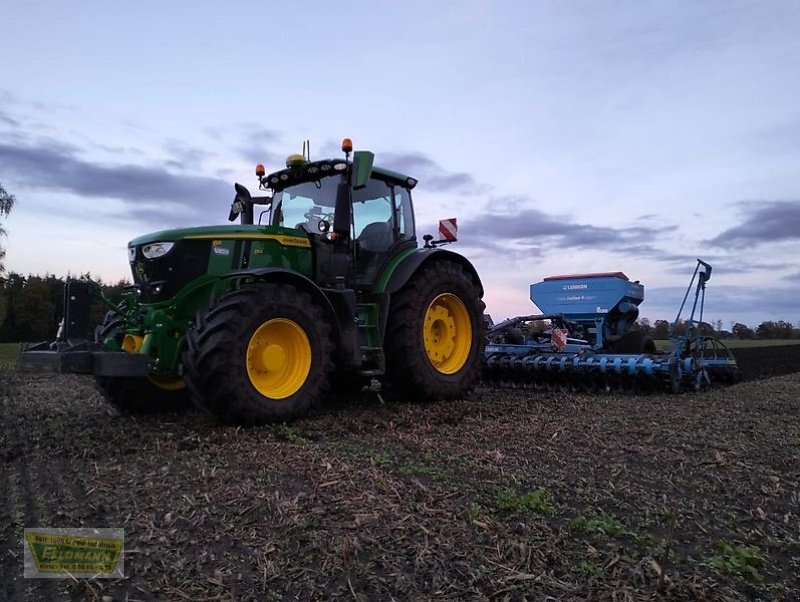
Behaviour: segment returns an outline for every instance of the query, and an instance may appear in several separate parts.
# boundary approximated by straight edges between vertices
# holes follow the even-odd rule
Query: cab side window
[[[399,186],[393,188],[396,210],[397,208],[397,226],[399,238],[404,239],[410,239],[414,238],[415,234],[414,217],[411,205],[410,194],[408,190]]]
[[[394,225],[392,188],[383,181],[372,179],[363,189],[354,191],[353,196],[353,210],[354,236],[361,250],[377,253],[386,251],[394,241]]]

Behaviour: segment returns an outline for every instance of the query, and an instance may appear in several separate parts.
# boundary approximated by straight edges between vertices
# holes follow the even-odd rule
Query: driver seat
[[[393,241],[391,225],[385,222],[376,222],[367,225],[356,239],[358,252],[357,271],[360,279],[371,281],[386,258],[387,252]]]
[[[357,237],[357,241],[360,249],[366,251],[374,253],[382,253],[386,251],[392,243],[392,234],[391,225],[386,222],[376,222],[367,225]]]

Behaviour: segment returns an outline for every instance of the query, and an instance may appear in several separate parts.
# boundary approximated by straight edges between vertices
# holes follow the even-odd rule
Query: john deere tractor
[[[191,400],[224,422],[257,423],[295,418],[310,409],[328,389],[353,390],[378,377],[391,390],[415,400],[460,397],[478,379],[484,342],[482,284],[471,262],[429,240],[421,248],[416,237],[411,194],[418,180],[374,165],[372,152],[352,150],[352,143],[345,138],[342,158],[310,161],[305,154],[289,156],[286,169],[267,174],[261,165],[256,170],[259,186],[267,194],[256,198],[238,183],[228,219],[240,224],[165,230],[136,238],[127,246],[134,287],[96,329],[93,341],[86,335],[89,303],[97,288],[90,283],[71,281],[65,296],[65,315],[57,342],[34,347],[19,355],[22,370],[94,374],[104,398],[125,412],[143,412],[174,408]]]

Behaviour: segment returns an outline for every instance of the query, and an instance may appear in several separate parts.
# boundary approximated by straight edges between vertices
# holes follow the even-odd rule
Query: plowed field
[[[800,600],[800,347],[737,350],[747,382],[698,394],[632,396],[541,393],[478,388],[465,400],[432,404],[405,402],[384,403],[375,395],[332,401],[312,416],[292,424],[246,429],[219,426],[197,412],[145,418],[122,417],[99,397],[88,377],[0,374],[0,600],[547,600]],[[124,527],[126,536],[125,580],[26,580],[22,578],[22,527]]]

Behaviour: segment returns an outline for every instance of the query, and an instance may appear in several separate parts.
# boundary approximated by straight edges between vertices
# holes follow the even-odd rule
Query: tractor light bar
[[[161,257],[167,254],[174,246],[175,242],[157,242],[144,245],[142,249],[142,252],[145,258],[149,259],[153,259]]]

